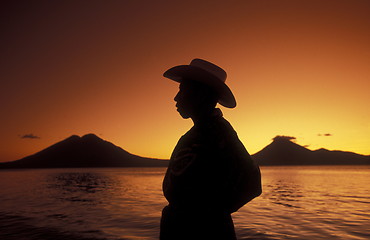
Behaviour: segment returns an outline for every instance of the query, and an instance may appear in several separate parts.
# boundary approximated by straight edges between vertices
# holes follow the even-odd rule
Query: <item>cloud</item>
[[[273,140],[276,141],[282,140],[285,141],[295,141],[296,139],[296,137],[290,136],[278,135],[274,137]]]
[[[332,134],[330,133],[320,134],[319,132],[318,136],[332,136]]]
[[[23,139],[40,139],[40,137],[35,135],[31,133],[29,134],[20,135],[19,137]]]

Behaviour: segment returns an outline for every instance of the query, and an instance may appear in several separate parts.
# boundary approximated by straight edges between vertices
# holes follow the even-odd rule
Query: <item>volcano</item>
[[[277,136],[273,140],[273,142],[252,156],[256,160],[259,165],[370,165],[370,156],[366,156],[350,152],[338,151],[330,151],[322,148],[318,150],[313,151],[306,148],[293,142],[289,138]]]
[[[100,138],[93,134],[88,134],[81,137],[76,135],[73,135],[39,152],[32,155],[16,161],[3,163],[0,163],[0,168],[69,168],[92,167],[164,167],[168,165],[168,161],[141,157],[134,155],[111,143]]]

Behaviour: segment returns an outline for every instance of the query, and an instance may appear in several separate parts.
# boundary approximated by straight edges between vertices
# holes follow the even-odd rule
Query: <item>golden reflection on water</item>
[[[65,233],[72,234],[75,239],[100,239],[158,239],[159,223],[162,208],[167,204],[161,189],[165,168],[141,168],[115,169],[65,169],[19,170],[0,171],[0,238],[7,234],[15,237],[10,239],[24,239],[20,232],[24,232],[25,228],[36,236],[51,232],[61,236]],[[370,166],[313,166],[311,167],[261,167],[263,186],[263,194],[233,215],[237,233],[239,239],[370,239],[368,228],[370,197]],[[13,227],[1,228],[1,222]]]
[[[285,167],[262,167],[263,195],[242,209],[239,213],[235,214],[235,221],[243,228],[250,228],[278,239],[287,239],[291,238],[304,239],[322,239],[326,238],[345,239],[368,239],[366,224],[370,218],[368,211],[370,200],[370,191],[368,185],[370,178],[370,168],[366,166],[333,166]]]

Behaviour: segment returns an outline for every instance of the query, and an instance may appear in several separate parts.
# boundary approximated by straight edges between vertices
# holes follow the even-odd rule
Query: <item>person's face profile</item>
[[[182,81],[184,82],[180,83],[179,90],[177,94],[174,99],[176,103],[177,110],[181,116],[185,119],[190,118],[194,114],[194,110],[195,110],[198,103],[197,90],[193,83],[190,81]]]
[[[190,80],[183,80],[180,84],[179,88],[179,92],[177,94],[174,99],[176,103],[177,110],[184,119],[191,118],[201,115],[203,111],[207,111],[207,109],[213,109],[217,102],[217,98],[215,94],[212,89],[205,85],[196,81]]]

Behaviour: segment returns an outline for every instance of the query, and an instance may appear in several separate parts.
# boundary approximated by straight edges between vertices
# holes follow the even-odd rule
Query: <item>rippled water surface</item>
[[[0,170],[0,239],[38,239],[70,239],[74,240],[97,239],[158,239],[160,214],[166,202],[160,190],[165,168],[116,168],[114,169],[53,169],[31,170]],[[308,167],[261,167],[264,193],[233,215],[238,239],[370,239],[370,166],[312,166]]]

